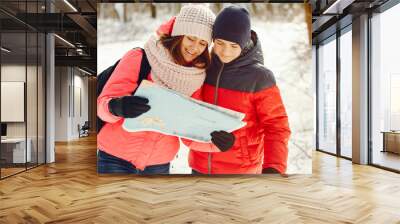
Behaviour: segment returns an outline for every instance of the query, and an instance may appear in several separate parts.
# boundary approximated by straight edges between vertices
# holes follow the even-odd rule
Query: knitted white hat
[[[188,35],[197,37],[202,39],[207,40],[209,47],[212,41],[212,29],[215,19],[215,14],[208,8],[204,6],[200,5],[187,5],[182,7],[179,14],[176,17],[171,36]]]

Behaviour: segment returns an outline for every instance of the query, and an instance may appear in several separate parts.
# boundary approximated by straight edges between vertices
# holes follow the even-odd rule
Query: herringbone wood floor
[[[97,176],[96,171],[96,139],[92,137],[67,144],[57,144],[57,163],[40,167],[7,179],[0,181],[0,223],[156,223],[305,223],[370,223],[375,224],[400,223],[400,175],[367,166],[352,165],[350,161],[340,159],[321,153],[314,153],[313,175],[295,175],[285,178],[273,175],[265,176],[206,177],[178,176],[152,177],[118,176]]]

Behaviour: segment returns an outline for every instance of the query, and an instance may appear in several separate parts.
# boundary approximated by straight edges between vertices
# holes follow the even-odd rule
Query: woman
[[[134,132],[127,132],[123,130],[122,125],[124,118],[133,118],[141,115],[150,109],[147,99],[130,95],[137,87],[138,74],[143,54],[141,50],[134,49],[125,54],[117,66],[97,100],[98,110],[98,116],[106,123],[99,133],[97,139],[99,152],[98,157],[98,173],[105,173],[165,174],[169,173],[169,164],[179,149],[179,138],[150,131]],[[171,32],[171,35],[154,35],[146,43],[144,47],[151,69],[148,79],[160,85],[189,96],[199,99],[203,82],[205,78],[205,70],[210,62],[208,47],[211,42],[211,33],[215,16],[208,8],[198,5],[190,5],[182,8],[178,16],[162,26],[158,29],[159,34]],[[213,152],[226,151],[224,146],[219,147],[209,147],[204,151]],[[212,140],[223,138],[225,133],[215,132]]]
[[[230,6],[222,10],[217,16],[213,29],[213,38],[214,44],[211,57],[212,57],[211,65],[207,70],[207,75],[203,89],[203,97],[205,102],[210,103],[247,114],[244,119],[246,126],[233,132],[236,139],[233,146],[229,151],[222,153],[205,152],[201,150],[210,147],[206,144],[194,146],[190,146],[189,163],[194,173],[213,174],[245,174],[278,173],[284,175],[287,166],[288,144],[290,133],[287,114],[281,98],[279,89],[275,81],[273,73],[263,65],[263,57],[260,43],[256,33],[251,30],[249,12],[244,8]]]

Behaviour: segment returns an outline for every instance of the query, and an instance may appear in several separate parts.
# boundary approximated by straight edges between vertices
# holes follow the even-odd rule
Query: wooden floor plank
[[[0,181],[0,223],[159,223],[369,223],[400,223],[400,175],[369,166],[355,165],[348,161],[318,152],[313,153],[313,175],[294,175],[284,178],[276,175],[258,176],[220,176],[216,177],[198,176],[172,176],[140,177],[125,175],[97,175],[96,170],[96,140],[94,136],[67,143],[57,143],[56,148],[56,163],[42,166]]]

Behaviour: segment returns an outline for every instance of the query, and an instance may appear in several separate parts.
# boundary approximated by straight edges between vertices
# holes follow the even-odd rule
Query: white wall
[[[56,85],[55,98],[55,120],[56,128],[55,141],[67,141],[79,138],[78,131],[78,124],[83,125],[88,119],[88,78],[83,76],[84,74],[75,68],[69,67],[56,67],[56,80],[55,87]],[[80,114],[79,106],[82,106]]]
[[[45,148],[44,135],[45,134],[44,127],[45,123],[44,118],[44,86],[42,68],[41,66],[31,65],[25,66],[25,64],[3,64],[1,67],[1,82],[24,82],[26,85],[26,107],[25,102],[21,102],[25,105],[17,109],[10,107],[1,107],[2,113],[17,113],[12,110],[20,110],[19,112],[23,114],[26,112],[26,120],[19,122],[7,122],[7,137],[12,138],[24,138],[25,134],[29,140],[31,150],[32,160],[34,163],[38,157],[40,163],[44,163],[44,153]],[[24,91],[23,89],[18,92],[24,95]],[[3,94],[8,94],[3,92],[6,89],[2,89]],[[6,95],[2,95],[2,98],[8,96]]]
[[[68,116],[69,118],[68,109],[68,102],[69,98],[68,93],[68,87],[69,83],[68,70],[70,70],[66,67],[56,67],[55,70],[55,141],[68,141]]]
[[[25,67],[25,65],[10,64],[8,65],[1,65],[1,81],[20,82],[26,82],[25,78],[26,74],[26,68],[29,75],[30,73],[36,73],[36,67],[30,66]],[[25,137],[25,130],[26,122],[7,122],[7,137]],[[29,103],[33,101],[33,98],[36,98],[36,89],[27,89],[34,91],[32,92],[28,91],[27,96],[28,97],[27,102]],[[36,119],[36,114],[27,113],[28,122],[33,120]],[[0,110],[7,110],[7,108],[3,108]],[[32,125],[28,125],[28,128],[32,127]],[[30,133],[28,129],[28,138]],[[30,105],[36,107],[36,103],[35,105]],[[36,82],[32,84],[36,85]]]
[[[75,70],[74,73],[74,90],[73,94],[76,94],[73,96],[74,100],[74,109],[75,113],[73,113],[74,116],[72,120],[72,133],[71,133],[74,138],[78,138],[78,130],[77,128],[78,124],[83,125],[85,121],[88,121],[88,78],[86,77],[81,76],[82,74],[79,70]],[[77,71],[79,72],[77,75]]]
[[[1,81],[1,108],[5,108],[1,110],[1,122],[24,122],[24,110],[25,94],[24,96],[25,90],[25,82],[9,82]]]
[[[1,81],[8,81],[12,82],[16,81],[21,82],[25,82],[26,69],[25,65],[2,65],[1,68]],[[25,137],[25,126],[24,122],[7,122],[7,133],[8,137]],[[7,110],[7,108],[1,108],[1,110]],[[28,67],[28,70],[30,70],[30,67]]]

